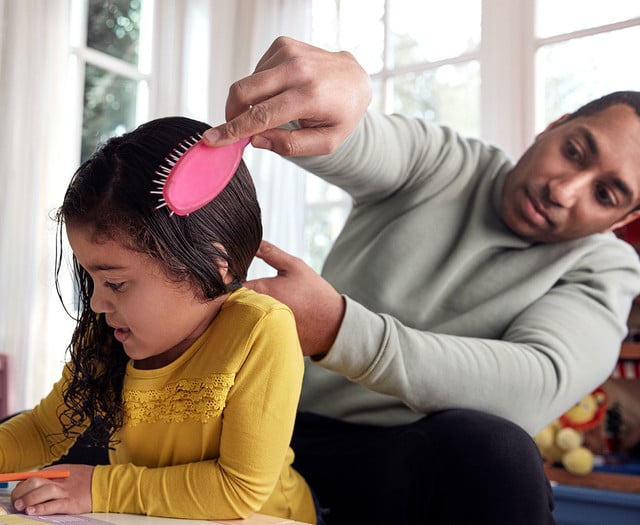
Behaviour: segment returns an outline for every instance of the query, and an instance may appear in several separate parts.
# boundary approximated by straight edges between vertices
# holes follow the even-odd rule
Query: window
[[[549,122],[589,100],[611,91],[640,89],[640,71],[633,63],[633,56],[640,40],[640,3],[626,0],[608,0],[605,5],[600,0],[538,0],[536,22],[536,56],[535,67],[537,75],[536,101],[538,107],[536,128],[541,129]]]
[[[82,130],[80,158],[85,161],[100,143],[111,137],[132,129],[147,118],[148,110],[151,38],[153,0],[74,0],[72,11],[74,18],[72,25],[75,31],[72,37],[72,48],[76,61],[76,70],[83,95],[76,98],[82,101]]]
[[[464,134],[478,136],[503,148],[517,157],[546,124],[593,98],[614,90],[640,89],[640,69],[634,66],[633,55],[640,38],[640,2],[610,0],[604,4],[599,0],[524,0],[517,2],[498,0],[333,0],[313,0],[313,44],[329,49],[351,51],[370,74],[374,90],[373,107],[387,113],[398,112],[421,117],[452,127]],[[312,179],[307,185],[307,214],[305,219],[306,261],[319,270],[330,245],[342,226],[349,210],[349,198],[338,190]]]
[[[315,0],[313,14],[313,44],[328,49],[343,49],[351,51],[371,76],[373,91],[372,108],[388,113],[398,112],[450,125],[462,132],[477,136],[480,132],[480,56],[481,0],[464,0],[407,2],[399,0],[338,0],[331,2]],[[307,185],[307,211],[305,219],[305,258],[315,269],[319,270],[330,246],[344,223],[350,208],[349,198],[340,190],[310,176]]]

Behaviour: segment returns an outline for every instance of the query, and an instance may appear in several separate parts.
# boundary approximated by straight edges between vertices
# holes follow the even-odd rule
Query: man
[[[251,135],[253,145],[275,151],[352,194],[354,209],[326,261],[322,279],[301,261],[266,243],[258,255],[278,270],[278,277],[248,283],[255,289],[276,296],[293,309],[308,363],[293,443],[297,466],[328,510],[327,523],[444,523],[540,524],[553,522],[551,496],[537,451],[530,436],[607,378],[616,361],[632,298],[640,292],[640,265],[633,249],[608,232],[640,216],[640,93],[617,93],[552,122],[515,165],[498,149],[420,120],[364,112],[371,94],[365,74],[349,54],[328,52],[282,37],[264,54],[253,75],[232,85],[227,106],[228,122],[204,134],[209,144],[220,144]],[[290,120],[298,123],[285,129],[275,129]]]

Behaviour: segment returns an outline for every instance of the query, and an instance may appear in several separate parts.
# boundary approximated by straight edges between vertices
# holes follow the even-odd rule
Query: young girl
[[[39,468],[61,457],[85,430],[96,443],[108,440],[110,465],[65,465],[71,476],[61,480],[30,479],[19,483],[11,495],[15,508],[31,515],[59,513],[118,512],[201,519],[232,519],[258,512],[312,523],[316,520],[312,496],[303,478],[290,466],[294,457],[289,445],[304,368],[293,316],[280,302],[241,287],[262,237],[260,212],[251,178],[243,162],[223,191],[210,203],[188,216],[171,215],[166,208],[157,209],[159,196],[153,194],[155,171],[180,142],[209,128],[203,123],[177,117],[154,120],[123,136],[110,140],[79,168],[69,186],[58,214],[59,229],[64,226],[71,246],[78,293],[79,316],[62,378],[40,405],[0,425],[0,472]]]

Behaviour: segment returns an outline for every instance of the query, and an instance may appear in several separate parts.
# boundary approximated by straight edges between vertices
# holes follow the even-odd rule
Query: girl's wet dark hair
[[[190,283],[197,296],[204,301],[213,299],[240,287],[246,278],[248,269],[262,238],[261,216],[254,185],[243,161],[226,187],[212,202],[188,216],[171,215],[167,207],[158,209],[158,194],[152,194],[154,173],[166,157],[180,142],[209,128],[208,124],[181,117],[169,117],[151,121],[122,136],[111,139],[96,151],[73,175],[58,213],[58,254],[56,268],[56,281],[60,295],[58,279],[61,268],[63,224],[86,228],[97,242],[111,240],[122,243],[125,247],[147,255],[160,262],[171,280]],[[90,436],[96,444],[108,442],[122,425],[124,417],[121,394],[127,357],[121,344],[115,340],[103,314],[95,314],[89,306],[95,284],[73,256],[73,262],[77,291],[78,319],[69,349],[72,378],[65,390],[65,403],[59,414],[65,436],[78,435],[91,421]],[[232,281],[226,285],[218,271],[221,260],[226,261]]]

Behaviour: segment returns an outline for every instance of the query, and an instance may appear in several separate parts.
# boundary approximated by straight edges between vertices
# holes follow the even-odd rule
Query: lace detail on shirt
[[[189,379],[180,380],[155,390],[128,390],[124,392],[124,404],[128,424],[133,425],[143,422],[151,423],[162,422],[174,422],[193,421],[205,423],[214,418],[219,417],[226,405],[227,394],[234,383],[235,373],[227,374],[212,374],[203,378]]]

